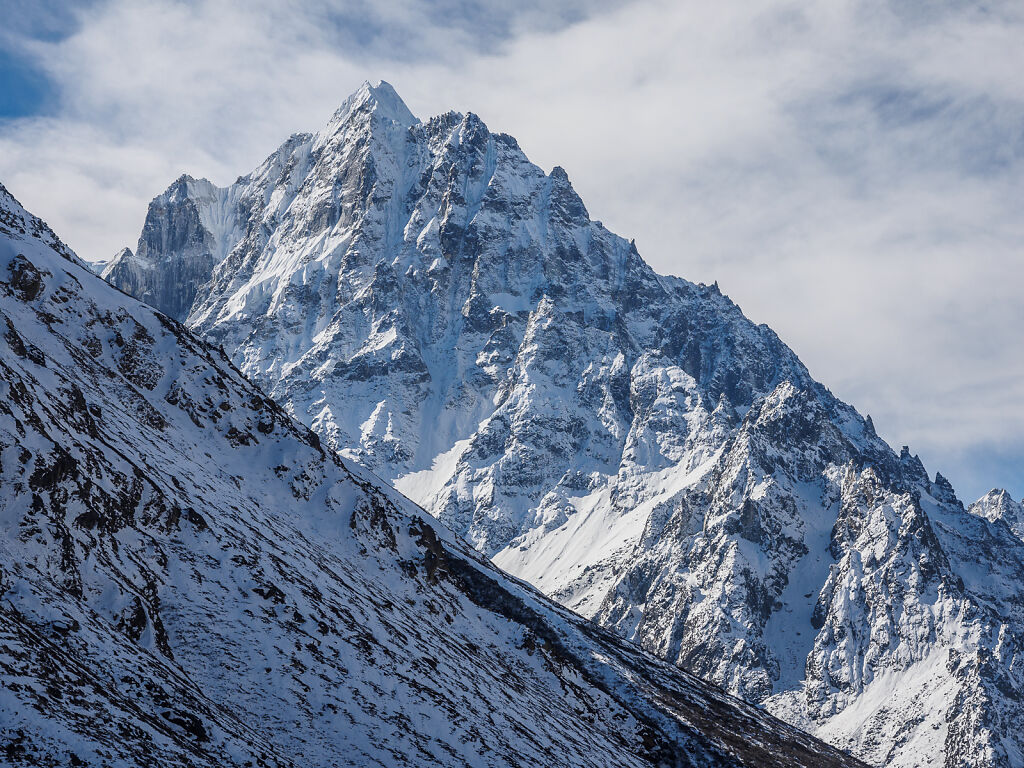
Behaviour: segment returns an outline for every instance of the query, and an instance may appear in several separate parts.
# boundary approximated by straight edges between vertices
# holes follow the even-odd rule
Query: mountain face
[[[41,223],[0,187],[0,680],[0,737],[6,763],[18,765],[331,766],[854,766],[862,764],[620,640],[501,573],[451,534],[424,521],[420,508],[337,457],[241,375],[228,360],[177,323],[111,288],[94,275]]]
[[[967,512],[941,475],[932,479],[908,449],[898,455],[876,435],[872,423],[821,386],[767,326],[753,324],[718,288],[657,275],[632,244],[593,222],[562,168],[545,175],[508,135],[492,133],[474,114],[447,113],[421,123],[384,83],[359,89],[317,134],[296,134],[254,172],[216,194],[235,203],[211,238],[230,232],[190,307],[176,315],[197,332],[225,349],[237,366],[338,453],[374,470],[510,573],[651,651],[879,765],[1024,766],[1024,741],[1013,724],[1024,722],[1024,548],[1005,526]],[[170,228],[155,201],[143,232]],[[129,293],[161,292],[161,276],[151,282]]]
[[[207,281],[213,268],[237,240],[233,216],[236,201],[231,193],[234,189],[222,190],[205,180],[196,180],[183,174],[165,193],[151,201],[143,230],[134,253],[125,247],[105,265],[101,273],[102,277],[126,292],[139,298],[173,318],[182,318],[192,305],[199,287]]]
[[[968,507],[968,511],[993,522],[1003,520],[1017,538],[1024,540],[1024,503],[1015,502],[1007,491],[1000,489],[994,489]]]

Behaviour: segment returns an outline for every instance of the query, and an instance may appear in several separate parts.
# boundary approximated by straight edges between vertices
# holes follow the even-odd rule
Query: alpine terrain
[[[653,653],[879,766],[1024,766],[1024,546],[1004,513],[968,513],[942,475],[930,476],[909,449],[896,454],[855,409],[831,395],[767,326],[753,324],[718,288],[655,274],[632,244],[592,220],[561,167],[546,173],[529,161],[512,136],[491,132],[475,114],[449,113],[420,122],[387,83],[363,85],[316,134],[295,134],[255,170],[224,189],[184,175],[151,203],[136,250],[124,250],[103,270],[106,280],[174,317],[226,352],[234,364],[337,453],[376,472],[507,571]]]
[[[365,472],[345,463],[244,378],[230,362],[179,324],[104,283],[0,186],[0,763],[37,766],[780,766],[854,766],[862,764],[623,641],[506,576],[450,533],[425,521],[421,510]]]

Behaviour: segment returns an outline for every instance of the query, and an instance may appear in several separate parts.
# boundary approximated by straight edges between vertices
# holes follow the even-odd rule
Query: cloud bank
[[[880,433],[898,447],[906,442],[971,500],[995,484],[1024,496],[1024,87],[1024,12],[1017,3],[750,0],[732,5],[677,1],[519,3],[394,0],[374,3],[96,0],[59,15],[45,2],[0,37],[6,52],[44,76],[55,94],[49,110],[0,123],[0,178],[31,209],[44,217],[87,259],[105,258],[137,238],[148,200],[184,171],[224,184],[250,169],[292,132],[316,129],[363,79],[388,79],[420,117],[452,109],[477,111],[492,129],[513,133],[538,165],[564,165],[593,215],[636,244],[658,270],[720,285],[753,319],[770,324],[836,394],[872,415]]]

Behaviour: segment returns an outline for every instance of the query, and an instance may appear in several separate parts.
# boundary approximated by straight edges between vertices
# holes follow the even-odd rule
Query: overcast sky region
[[[477,112],[492,130],[510,133],[543,169],[563,165],[593,216],[621,235],[635,238],[641,255],[659,271],[719,285],[753,320],[769,324],[833,392],[873,418],[878,432],[897,448],[908,443],[932,472],[942,471],[968,503],[993,486],[1024,494],[1024,3],[905,0],[753,0],[731,3],[648,0],[435,1],[95,0],[84,2],[0,0],[0,181],[33,212],[47,220],[84,259],[103,260],[138,238],[148,201],[184,171],[225,185],[251,169],[293,132],[316,130],[363,80],[387,79],[421,119],[451,109]]]

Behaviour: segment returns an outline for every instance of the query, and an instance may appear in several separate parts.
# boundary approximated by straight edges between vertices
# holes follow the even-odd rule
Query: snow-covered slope
[[[420,122],[384,83],[359,89],[317,134],[294,136],[258,169],[221,194],[236,202],[229,229],[238,237],[198,291],[185,322],[225,348],[242,370],[338,452],[373,469],[513,574],[664,657],[821,734],[878,764],[970,766],[1024,765],[1021,737],[1010,724],[1024,721],[1022,658],[1024,549],[1006,530],[967,513],[943,479],[930,477],[909,452],[896,456],[865,419],[822,387],[768,327],[752,324],[718,288],[655,274],[630,243],[593,221],[561,168],[545,173],[529,161],[512,137],[490,132],[476,115],[449,113]]]
[[[350,468],[242,377],[229,361],[175,322],[102,283],[0,186],[0,737],[6,761],[24,765],[339,766],[855,766],[857,762],[586,622],[497,570],[451,534],[424,521],[418,508],[365,472]]]

